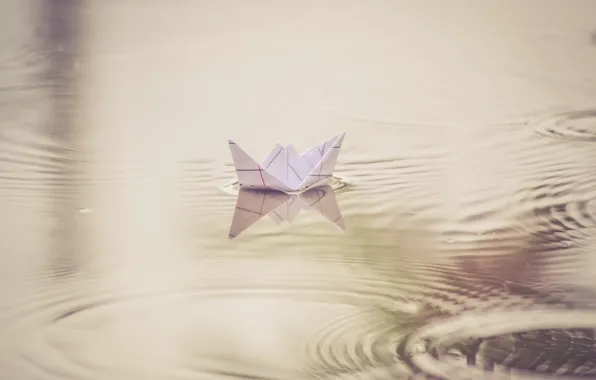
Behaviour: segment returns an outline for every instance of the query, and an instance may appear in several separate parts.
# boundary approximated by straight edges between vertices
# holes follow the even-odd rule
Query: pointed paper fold
[[[287,192],[300,192],[321,185],[332,176],[343,140],[345,133],[340,134],[314,147],[299,155],[291,145],[284,147],[278,143],[264,161],[260,165],[233,141],[229,139],[229,145],[240,187],[247,187],[255,189],[272,189]]]
[[[292,222],[302,209],[313,209],[317,211],[329,221],[341,230],[345,230],[345,224],[335,197],[335,192],[329,185],[323,185],[298,194],[291,195],[277,191],[260,190],[241,188],[238,196],[235,210],[228,237],[232,240],[264,216],[268,215],[279,225],[285,221]]]
[[[309,172],[306,178],[300,183],[299,187],[302,189],[306,189],[319,182],[331,178],[342,145],[344,134],[340,134],[334,141],[328,141],[320,148],[320,158]],[[312,156],[317,153],[306,153]]]

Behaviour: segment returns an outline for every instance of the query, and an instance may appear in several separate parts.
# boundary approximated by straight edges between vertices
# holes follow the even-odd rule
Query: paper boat
[[[273,150],[260,165],[232,140],[228,141],[238,180],[239,186],[257,189],[271,189],[286,192],[300,192],[323,184],[330,179],[334,170],[345,133],[342,133],[300,154],[296,153],[292,145],[284,147],[278,143]]]
[[[342,230],[346,229],[345,224],[335,197],[334,189],[327,185],[322,185],[298,194],[288,194],[280,191],[260,190],[241,188],[238,196],[235,210],[229,233],[229,238],[233,239],[267,214],[278,224],[282,224],[285,221],[292,222],[302,209],[313,209],[317,211],[333,224]]]

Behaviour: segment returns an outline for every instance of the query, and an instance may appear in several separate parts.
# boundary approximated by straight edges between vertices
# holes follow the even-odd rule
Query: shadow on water
[[[47,222],[53,230],[43,245],[44,257],[52,268],[49,272],[56,276],[76,270],[73,266],[78,252],[75,246],[76,215],[78,191],[77,168],[81,158],[75,153],[78,128],[77,123],[77,56],[80,43],[80,11],[82,2],[75,0],[50,0],[46,1],[17,2],[10,1],[2,5],[3,18],[17,20],[6,35],[9,39],[0,62],[3,72],[3,82],[9,83],[1,91],[0,95],[7,100],[5,105],[0,102],[2,121],[0,125],[0,193],[13,209],[7,212],[23,222],[30,231],[37,231],[33,226],[41,226]],[[38,238],[46,233],[32,232]],[[19,244],[13,243],[13,249],[18,250]]]
[[[51,272],[58,277],[75,273],[77,269],[77,262],[80,255],[80,233],[77,229],[80,216],[76,210],[80,210],[79,199],[81,189],[77,187],[79,172],[80,156],[76,152],[77,137],[81,130],[78,116],[78,63],[81,40],[81,11],[83,2],[78,0],[50,0],[40,2],[38,15],[38,25],[36,29],[38,40],[38,48],[45,62],[44,68],[40,73],[40,82],[48,84],[49,91],[48,96],[49,112],[42,132],[56,145],[48,147],[54,158],[47,158],[56,163],[56,170],[49,178],[49,187],[54,190],[55,207],[53,212],[55,229],[52,234],[52,247],[48,248],[52,268]]]
[[[568,277],[564,274],[567,270],[570,278],[581,270],[582,262],[591,251],[583,252],[574,246],[582,241],[577,239],[578,225],[564,226],[548,220],[539,233],[535,233],[524,245],[508,254],[485,256],[463,256],[454,258],[454,270],[445,270],[437,296],[443,289],[450,288],[446,296],[438,297],[430,293],[426,298],[435,302],[445,313],[427,320],[398,345],[397,355],[419,373],[431,374],[439,379],[507,379],[513,375],[520,379],[555,379],[596,378],[596,289],[588,282],[580,280],[568,287],[557,281],[556,276]],[[584,225],[592,234],[594,228]]]
[[[484,220],[465,218],[458,231],[433,245],[433,223],[417,223],[404,211],[403,227],[398,226],[385,230],[373,228],[374,218],[364,218],[348,232],[351,244],[362,247],[362,259],[386,284],[396,285],[386,294],[397,294],[408,288],[421,309],[434,313],[419,313],[416,324],[401,330],[407,336],[397,339],[397,355],[418,374],[430,374],[441,379],[509,378],[514,371],[519,378],[567,378],[562,375],[596,379],[596,342],[594,338],[596,309],[596,289],[590,279],[591,269],[586,270],[586,277],[576,277],[587,268],[591,268],[596,224],[594,204],[594,171],[588,167],[581,171],[582,176],[573,178],[572,171],[555,167],[547,169],[539,185],[524,187],[508,228],[501,222],[498,227],[481,234],[471,233]],[[444,325],[458,325],[457,336],[452,330],[440,328]],[[484,336],[476,326],[482,326],[488,331]]]

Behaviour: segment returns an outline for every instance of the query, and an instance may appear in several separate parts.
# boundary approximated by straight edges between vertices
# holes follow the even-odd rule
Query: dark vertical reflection
[[[40,35],[41,49],[47,60],[47,68],[43,74],[45,82],[50,83],[53,111],[47,125],[49,135],[57,141],[71,143],[75,133],[74,122],[77,77],[75,69],[79,43],[79,27],[81,2],[74,0],[46,0],[41,3],[41,24],[38,30]]]
[[[50,255],[52,273],[57,276],[67,275],[76,270],[77,252],[77,240],[80,236],[77,232],[80,189],[77,185],[79,163],[76,147],[78,106],[77,89],[78,80],[77,61],[80,43],[80,13],[82,2],[75,0],[46,0],[41,3],[39,35],[40,49],[46,61],[46,67],[42,74],[44,82],[49,84],[49,101],[51,106],[45,130],[57,151],[52,157],[58,157],[57,173],[49,178],[55,204],[51,212],[54,219],[53,248]]]

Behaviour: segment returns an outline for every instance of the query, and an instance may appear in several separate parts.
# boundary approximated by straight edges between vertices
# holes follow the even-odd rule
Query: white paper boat
[[[322,185],[298,194],[288,194],[283,192],[267,190],[260,190],[241,188],[238,196],[235,210],[229,233],[229,238],[233,239],[267,214],[277,223],[281,225],[285,220],[291,223],[302,209],[313,209],[317,211],[333,224],[342,230],[346,229],[345,224],[335,197],[335,192],[329,185]]]
[[[300,192],[323,184],[331,178],[334,170],[345,133],[340,134],[300,154],[297,153],[292,145],[284,147],[278,143],[273,150],[260,165],[232,140],[228,141],[238,180],[239,186],[257,189],[271,189],[286,192]]]

